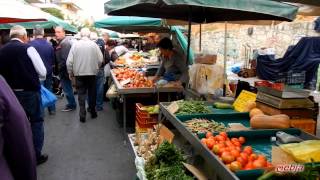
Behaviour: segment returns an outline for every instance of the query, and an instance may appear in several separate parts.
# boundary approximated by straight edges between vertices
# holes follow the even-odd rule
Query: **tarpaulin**
[[[276,59],[274,55],[261,55],[257,57],[257,76],[262,79],[266,80],[270,80],[274,81],[279,79],[279,73],[291,71],[299,72],[306,71],[306,84],[312,81],[312,79],[316,77],[316,73],[320,62],[320,37],[305,37],[300,39],[300,41],[294,46],[290,46],[285,54],[282,58]]]

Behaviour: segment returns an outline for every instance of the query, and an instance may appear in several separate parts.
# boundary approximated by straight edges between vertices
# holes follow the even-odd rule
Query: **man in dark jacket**
[[[5,81],[1,75],[0,78],[0,180],[37,180],[36,171],[36,159],[33,146],[32,139],[32,134],[28,120],[24,111],[19,102],[12,91],[9,86]]]
[[[63,90],[64,93],[67,100],[67,104],[65,108],[61,111],[67,112],[72,111],[76,109],[76,103],[75,98],[73,93],[72,82],[69,78],[69,75],[67,71],[66,64],[67,59],[71,48],[71,39],[65,36],[65,32],[63,28],[59,26],[55,28],[55,35],[57,39],[59,42],[58,46],[56,48],[56,59],[58,63],[59,74],[61,83]]]
[[[44,139],[44,135],[43,118],[41,114],[41,106],[40,83],[39,79],[45,79],[47,72],[42,60],[35,48],[25,43],[28,41],[26,29],[18,25],[10,28],[10,35],[11,41],[0,49],[0,73],[6,80],[14,92],[20,103],[24,109],[27,116],[30,122],[32,130],[34,147],[36,154],[37,164],[42,164],[48,160],[48,155],[42,154],[42,150]]]
[[[44,87],[45,87],[52,92],[53,90],[53,83],[52,85],[53,75],[52,77],[54,62],[54,50],[52,46],[44,37],[44,29],[39,26],[36,26],[33,31],[33,35],[35,36],[35,39],[29,43],[29,44],[35,48],[40,55],[42,59],[47,71],[46,80],[43,81],[43,83]],[[48,106],[49,114],[55,114],[55,105],[53,105],[49,107]]]

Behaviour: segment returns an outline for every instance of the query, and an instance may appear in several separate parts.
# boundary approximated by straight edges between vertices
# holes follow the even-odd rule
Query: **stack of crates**
[[[306,72],[304,71],[299,72],[293,71],[287,71],[289,72],[279,73],[278,75],[279,79],[275,82],[279,83],[283,83],[288,87],[292,88],[303,89],[304,87],[305,82],[306,78]]]
[[[158,114],[149,114],[145,109],[144,111],[142,107],[149,107],[147,106],[143,106],[142,104],[138,103],[136,103],[136,115],[135,126],[136,132],[141,133],[145,133],[149,130],[147,129],[153,128],[153,126],[157,124],[158,116]]]

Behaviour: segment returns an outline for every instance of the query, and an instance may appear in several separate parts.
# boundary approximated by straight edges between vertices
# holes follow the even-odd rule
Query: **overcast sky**
[[[75,3],[82,8],[85,13],[89,15],[94,17],[95,20],[98,20],[102,18],[107,15],[104,15],[104,3],[108,1],[109,0],[74,0]]]

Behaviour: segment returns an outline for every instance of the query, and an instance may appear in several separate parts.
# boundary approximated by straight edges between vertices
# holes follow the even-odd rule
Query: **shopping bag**
[[[57,102],[57,97],[51,92],[42,85],[41,86],[41,94],[42,106],[43,108],[53,106],[51,105],[55,105],[56,100]]]

